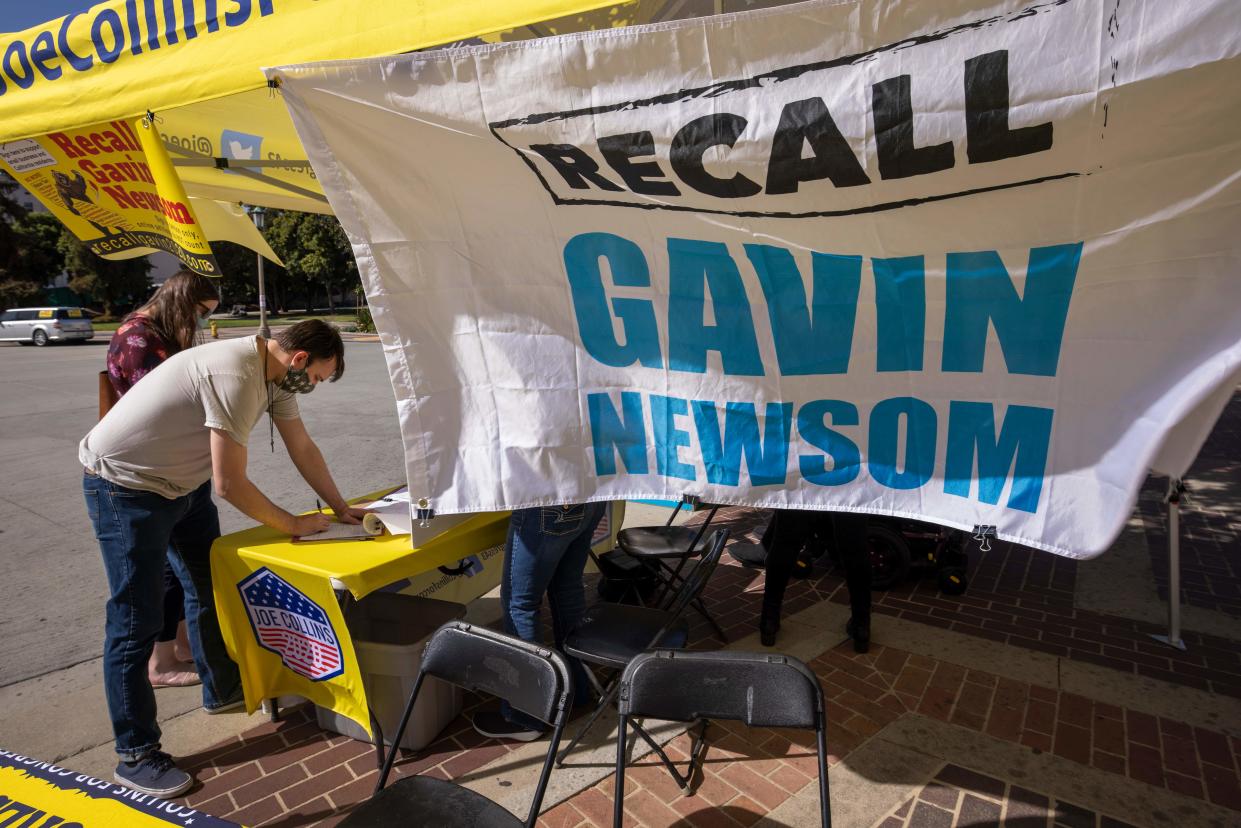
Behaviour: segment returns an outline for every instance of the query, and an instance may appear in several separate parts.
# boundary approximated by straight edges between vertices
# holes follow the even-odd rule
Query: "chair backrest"
[[[785,655],[725,651],[703,652],[676,650],[656,650],[641,655],[630,661],[622,677],[619,693],[619,709],[622,714],[687,722],[699,719],[732,720],[759,727],[818,728],[824,712],[823,692],[817,677],[798,659]]]
[[[674,619],[679,617],[700,594],[713,573],[721,557],[729,536],[729,529],[723,528],[714,531],[708,543],[707,551],[696,563],[692,571],[685,579],[680,589],[668,605],[668,611]]]
[[[567,708],[572,688],[569,669],[563,657],[553,650],[526,642],[490,629],[454,620],[439,628],[432,636],[424,651],[420,671],[473,691],[481,691],[506,700],[515,708],[551,725],[555,723],[558,712]]]
[[[391,771],[401,740],[426,676],[432,676],[472,691],[483,691],[508,701],[513,707],[552,725],[553,731],[525,824],[530,828],[536,823],[561,737],[569,712],[573,686],[568,664],[560,653],[486,628],[459,621],[451,621],[437,629],[425,647],[420,669],[376,786],[376,793],[383,788]]]
[[[613,826],[622,826],[625,777],[625,736],[631,716],[690,722],[711,719],[740,721],[752,726],[815,729],[821,819],[822,828],[831,828],[831,813],[827,766],[826,717],[822,688],[816,676],[798,659],[784,655],[724,651],[698,652],[679,650],[656,650],[639,655],[628,663],[620,681],[618,694],[619,728]],[[691,755],[690,777],[694,772],[695,755]]]

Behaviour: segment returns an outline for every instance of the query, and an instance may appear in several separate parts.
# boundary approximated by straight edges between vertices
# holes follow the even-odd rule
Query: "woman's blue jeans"
[[[86,472],[83,483],[85,499],[102,554],[110,595],[106,608],[106,633],[103,667],[106,696],[118,753],[124,761],[135,761],[160,746],[161,731],[157,723],[155,695],[147,676],[147,663],[163,622],[164,565],[167,560],[184,589],[188,631],[195,663],[202,680],[204,707],[211,709],[234,701],[241,696],[240,672],[225,650],[214,603],[209,558],[212,543],[221,533],[209,482],[187,495],[171,500],[154,493],[125,488]]]
[[[590,503],[558,507],[540,507],[516,510],[512,514],[507,538],[501,586],[505,631],[527,641],[540,644],[540,612],[545,594],[550,604],[555,649],[563,651],[564,640],[585,614],[583,575],[593,534],[606,508],[607,503]],[[578,703],[590,699],[590,688],[583,665],[575,659],[569,659]],[[504,701],[500,709],[507,720],[532,730],[545,730],[546,724],[512,708]]]

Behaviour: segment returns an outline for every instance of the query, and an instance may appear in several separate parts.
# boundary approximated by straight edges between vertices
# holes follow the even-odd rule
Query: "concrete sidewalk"
[[[987,553],[970,550],[970,588],[963,597],[940,596],[931,577],[876,594],[872,649],[868,655],[853,655],[842,629],[848,612],[842,577],[832,569],[790,585],[778,649],[804,659],[820,677],[828,699],[832,810],[836,826],[1064,825],[1073,826],[1241,825],[1241,500],[1241,396],[1228,409],[1189,477],[1190,497],[1182,511],[1185,653],[1150,639],[1164,630],[1167,569],[1162,495],[1167,481],[1149,480],[1130,524],[1109,554],[1081,563],[1001,542]],[[185,801],[200,810],[249,825],[332,825],[370,793],[377,775],[371,746],[321,732],[303,708],[276,724],[263,723],[232,736],[197,724],[241,728],[255,720],[188,713],[172,721],[169,744],[201,781]],[[649,826],[818,825],[813,740],[808,734],[712,724],[703,775],[694,796],[685,797],[663,769],[643,758],[626,776],[626,824]],[[426,773],[462,781],[518,811],[526,806],[544,744],[507,745],[479,737],[468,724],[469,708],[495,702],[468,699],[466,712],[429,748],[400,760],[397,774]],[[540,824],[559,828],[611,825],[614,736],[605,725],[552,779]],[[734,649],[761,650],[756,633],[763,575],[724,558],[705,598]],[[753,540],[764,516],[754,509],[721,511],[736,540]],[[98,776],[110,773],[111,752],[102,748],[62,760],[66,766]],[[685,757],[683,725],[656,727],[673,757]],[[722,646],[695,615],[691,647],[708,649]]]

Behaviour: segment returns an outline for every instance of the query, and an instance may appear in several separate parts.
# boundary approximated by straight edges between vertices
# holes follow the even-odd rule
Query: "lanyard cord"
[[[263,339],[263,379],[266,389],[268,401],[267,411],[269,418],[269,438],[271,451],[274,455],[274,427],[273,410],[274,404],[271,384],[266,375],[267,371],[268,354],[267,341]]]

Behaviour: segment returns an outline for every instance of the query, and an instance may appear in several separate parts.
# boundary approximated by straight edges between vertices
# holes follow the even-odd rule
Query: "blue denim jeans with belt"
[[[540,612],[545,594],[550,604],[555,649],[562,650],[565,639],[585,614],[583,575],[593,534],[606,508],[606,502],[563,506],[540,507],[515,510],[512,514],[507,539],[501,583],[501,601],[506,631],[526,641],[540,643]],[[590,698],[590,686],[583,666],[575,659],[569,659],[575,685],[576,701],[581,704]],[[534,730],[545,730],[546,724],[512,708],[504,701],[500,710],[508,721]]]
[[[160,747],[161,732],[157,723],[155,695],[147,676],[147,663],[163,622],[164,567],[167,560],[183,587],[188,631],[196,668],[202,679],[203,705],[210,710],[241,698],[241,682],[237,665],[229,658],[222,639],[213,595],[209,556],[212,543],[220,534],[218,515],[208,482],[189,494],[172,500],[154,493],[127,488],[86,472],[82,488],[102,554],[110,595],[106,608],[106,634],[103,665],[105,691],[118,754],[124,761],[135,761]]]

